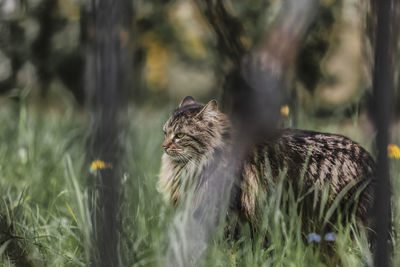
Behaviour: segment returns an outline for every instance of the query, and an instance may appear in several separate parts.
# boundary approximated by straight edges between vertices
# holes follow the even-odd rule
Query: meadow
[[[94,175],[90,172],[90,164],[85,156],[86,141],[88,136],[89,115],[72,107],[59,111],[6,100],[2,100],[0,114],[0,266],[89,266],[91,261],[93,223],[91,219],[92,201],[89,182]],[[168,247],[176,247],[182,220],[174,216],[174,210],[165,204],[156,189],[157,178],[162,152],[161,145],[163,137],[161,128],[170,111],[169,107],[155,109],[151,104],[129,109],[129,122],[121,136],[124,145],[125,155],[121,168],[122,197],[119,211],[121,222],[119,252],[121,266],[165,266],[165,257]],[[307,242],[307,233],[302,232],[300,215],[296,212],[298,203],[281,183],[276,186],[264,200],[265,210],[262,219],[262,229],[254,236],[247,225],[243,225],[238,239],[218,238],[211,243],[204,255],[203,266],[363,266],[372,264],[372,257],[365,235],[352,223],[339,226],[334,231],[334,241]],[[372,140],[359,133],[357,114],[346,120],[351,129],[344,134],[341,119],[321,120],[301,114],[297,123],[299,128],[342,133],[357,141],[370,150]],[[400,164],[398,159],[391,159],[393,192],[393,219],[395,231],[400,229],[400,209]],[[398,237],[393,235],[394,251],[394,266],[400,266]],[[329,207],[321,211],[321,216],[325,216]]]

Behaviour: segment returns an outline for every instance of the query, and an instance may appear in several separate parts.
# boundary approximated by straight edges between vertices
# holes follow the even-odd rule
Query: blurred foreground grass
[[[91,200],[86,184],[88,180],[90,164],[85,161],[85,141],[87,137],[87,117],[71,109],[64,113],[28,108],[8,102],[0,107],[0,208],[0,266],[90,266],[91,236],[92,227],[90,210]],[[156,110],[148,105],[138,109],[131,109],[128,116],[130,120],[124,137],[125,159],[121,166],[123,196],[121,206],[120,253],[122,266],[165,266],[166,247],[175,247],[182,221],[173,217],[172,209],[163,204],[160,194],[156,190],[157,174],[160,166],[162,135],[161,127],[170,110]],[[213,242],[206,254],[205,266],[336,266],[360,266],[371,263],[371,256],[364,236],[349,223],[335,230],[335,243],[325,242],[307,244],[305,234],[301,230],[301,218],[296,212],[296,203],[279,184],[267,198],[262,222],[263,228],[252,240],[249,227],[243,226],[239,240],[223,239]],[[400,184],[399,163],[393,160],[393,170],[394,214],[395,228],[399,230]],[[305,128],[326,131],[334,131],[340,127],[334,124],[321,128],[317,122],[303,119],[299,124]],[[395,266],[399,266],[399,249],[395,238]],[[368,147],[371,143],[356,136],[348,136]],[[289,208],[279,206],[282,199],[286,201]]]

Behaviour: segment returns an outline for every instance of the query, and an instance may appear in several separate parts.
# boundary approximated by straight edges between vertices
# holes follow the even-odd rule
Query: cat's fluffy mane
[[[158,191],[162,193],[165,200],[177,204],[184,190],[182,188],[187,188],[195,178],[199,176],[204,168],[209,164],[213,157],[214,151],[224,149],[231,139],[231,124],[227,116],[218,110],[216,101],[212,100],[205,105],[194,102],[194,98],[188,97],[181,102],[178,108],[174,110],[171,116],[165,124],[163,129],[164,133],[169,128],[176,129],[176,124],[180,124],[180,120],[186,120],[193,121],[196,127],[204,127],[200,131],[204,130],[211,134],[213,138],[208,138],[207,142],[204,141],[205,151],[189,160],[178,160],[167,153],[163,153],[161,168],[159,176],[159,181],[157,187]],[[200,143],[202,140],[198,140]]]

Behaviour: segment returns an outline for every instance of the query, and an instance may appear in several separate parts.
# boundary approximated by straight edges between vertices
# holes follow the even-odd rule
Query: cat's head
[[[163,147],[166,154],[172,159],[179,162],[187,162],[193,160],[199,160],[206,154],[223,145],[224,139],[228,137],[230,133],[230,124],[226,116],[218,110],[217,102],[214,100],[209,101],[206,105],[201,104],[196,102],[193,97],[188,96],[183,99],[178,107],[172,114],[163,127],[164,137]]]

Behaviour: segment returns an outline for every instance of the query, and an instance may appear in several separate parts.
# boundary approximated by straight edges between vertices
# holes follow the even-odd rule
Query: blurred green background
[[[28,88],[30,99],[37,101],[46,100],[48,105],[61,106],[66,104],[65,98],[73,98],[72,103],[84,104],[87,96],[85,89],[85,69],[86,55],[89,48],[88,41],[92,33],[90,2],[75,0],[52,1],[48,0],[2,0],[1,5],[0,38],[0,91],[3,96],[18,96],[21,90]],[[169,101],[175,102],[188,94],[192,94],[204,100],[214,97],[218,97],[229,66],[223,57],[214,34],[194,1],[150,1],[132,1],[129,27],[120,30],[121,42],[130,40],[129,47],[133,55],[131,65],[133,82],[131,98],[138,103],[157,99],[161,106]],[[371,86],[371,62],[370,27],[368,3],[352,0],[325,0],[320,2],[318,14],[302,46],[293,74],[294,78],[286,94],[291,97],[296,96],[296,100],[302,108],[308,111],[324,114],[337,114],[359,103]],[[263,1],[259,0],[239,1],[224,1],[224,6],[230,15],[242,23],[237,31],[243,46],[247,49],[266,33],[280,9],[284,8],[281,1]]]

